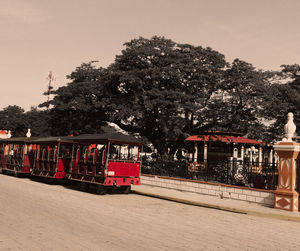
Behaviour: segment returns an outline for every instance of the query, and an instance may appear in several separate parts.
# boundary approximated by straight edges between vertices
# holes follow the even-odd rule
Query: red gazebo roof
[[[238,136],[224,135],[193,135],[185,139],[187,141],[218,141],[226,143],[236,143],[253,144],[265,144],[264,142],[246,138]]]

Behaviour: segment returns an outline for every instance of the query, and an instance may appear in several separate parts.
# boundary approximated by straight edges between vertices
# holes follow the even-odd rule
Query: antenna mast
[[[55,77],[53,76],[52,71],[50,71],[47,77],[48,83],[48,89],[46,93],[47,97],[47,109],[49,109],[49,104],[51,91],[53,88],[52,84],[51,86],[53,80],[54,81],[55,81]]]

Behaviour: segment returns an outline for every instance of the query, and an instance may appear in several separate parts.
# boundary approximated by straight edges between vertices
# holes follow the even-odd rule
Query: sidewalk
[[[206,195],[195,193],[182,191],[147,185],[140,185],[138,186],[132,186],[132,192],[142,195],[186,204],[214,209],[227,211],[244,214],[271,218],[291,221],[300,222],[300,212],[292,212],[271,208],[257,204],[253,203],[230,199],[222,198],[215,196]]]

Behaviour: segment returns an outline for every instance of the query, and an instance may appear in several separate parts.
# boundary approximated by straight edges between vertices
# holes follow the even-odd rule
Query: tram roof
[[[11,138],[4,138],[0,139],[0,142],[5,143],[29,143],[27,144],[33,143],[36,139],[37,141],[38,137],[13,137]]]
[[[127,135],[120,133],[105,133],[101,134],[84,134],[77,136],[71,138],[76,142],[81,143],[101,143],[112,142],[116,143],[135,144],[143,144],[143,142],[139,139],[138,139],[133,136]]]
[[[264,142],[246,138],[238,136],[232,136],[226,135],[228,136],[220,135],[193,135],[185,139],[187,141],[217,141],[227,143],[236,143],[251,144],[255,144],[259,145],[261,144],[265,144]]]
[[[52,137],[47,137],[39,138],[36,140],[34,140],[34,143],[39,144],[43,144],[60,143],[73,143],[72,137],[68,136],[60,137],[62,136],[56,136]]]

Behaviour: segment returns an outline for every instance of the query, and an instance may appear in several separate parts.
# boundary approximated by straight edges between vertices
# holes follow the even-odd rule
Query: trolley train
[[[85,134],[77,136],[52,137],[36,138],[18,138],[0,139],[0,172],[7,173],[9,172],[17,176],[21,174],[28,174],[34,177],[42,177],[49,180],[66,180],[79,182],[82,187],[86,187],[89,184],[96,186],[98,194],[104,194],[108,188],[117,188],[126,193],[130,192],[131,185],[140,185],[141,160],[140,155],[142,142],[134,137],[118,133],[106,133],[104,134]]]

